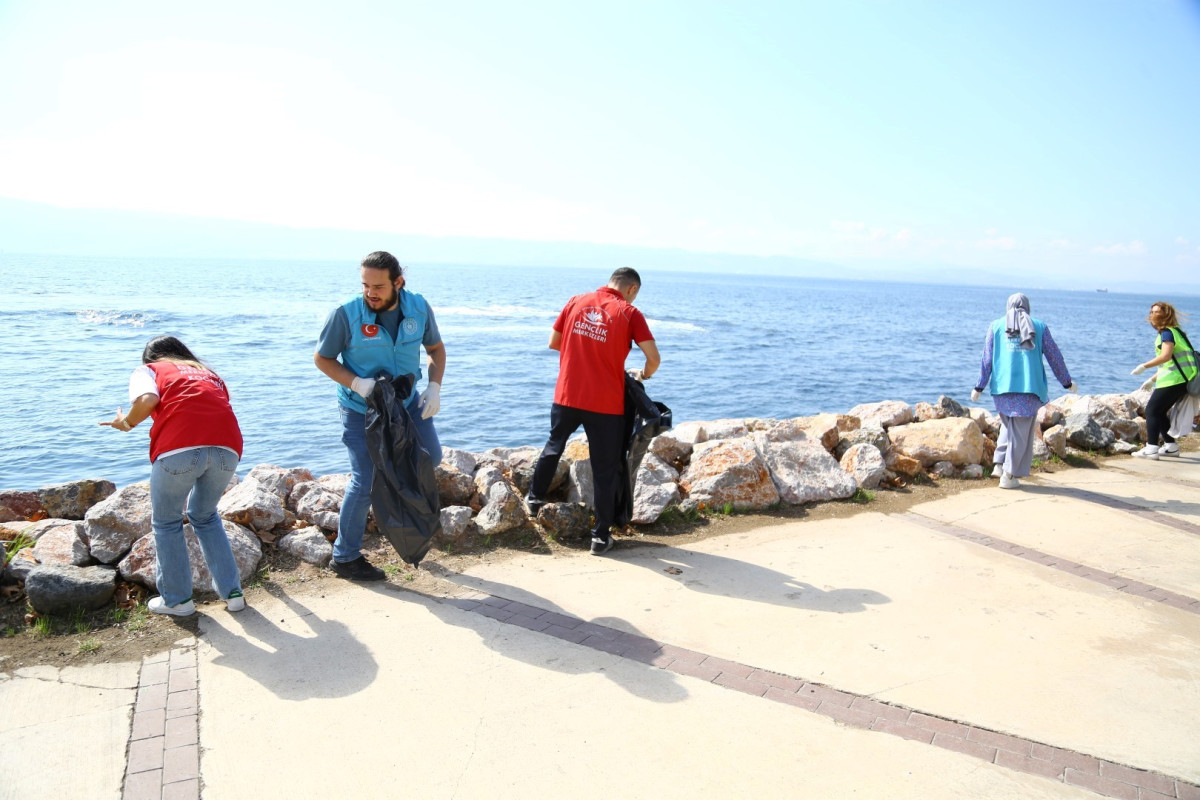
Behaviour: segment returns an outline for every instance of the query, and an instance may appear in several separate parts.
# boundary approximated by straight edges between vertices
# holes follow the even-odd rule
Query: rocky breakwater
[[[651,524],[672,507],[684,512],[749,511],[850,498],[860,491],[898,487],[917,479],[980,479],[990,471],[999,427],[998,416],[982,408],[966,408],[945,395],[933,403],[876,402],[859,405],[842,414],[824,414],[780,420],[752,418],[683,423],[653,439],[636,476],[632,523]],[[39,614],[98,608],[111,601],[118,580],[153,589],[156,564],[147,483],[117,488],[107,481],[81,481],[31,492],[0,491],[0,540],[5,540],[3,581],[23,585],[31,606]],[[442,531],[435,545],[447,551],[514,532],[533,531],[554,538],[586,535],[591,523],[592,477],[586,440],[570,441],[554,479],[545,506],[531,520],[522,501],[539,454],[537,447],[497,448],[476,454],[447,447],[437,471]],[[307,469],[260,465],[229,486],[218,507],[244,581],[255,573],[265,548],[275,547],[317,567],[328,564],[348,475],[313,476]],[[1086,453],[1128,454],[1145,439],[1144,412],[1149,386],[1127,395],[1063,396],[1044,407],[1038,417],[1035,459]],[[211,579],[190,526],[184,526],[197,591],[207,588]]]

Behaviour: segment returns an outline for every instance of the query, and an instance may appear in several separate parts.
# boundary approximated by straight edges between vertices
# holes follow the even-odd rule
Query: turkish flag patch
[[[363,324],[361,328],[363,335],[369,338],[375,337],[379,331],[379,326],[375,324]]]

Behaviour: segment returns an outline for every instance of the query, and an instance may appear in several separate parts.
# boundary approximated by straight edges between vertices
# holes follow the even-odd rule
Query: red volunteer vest
[[[185,448],[208,446],[226,447],[234,451],[241,457],[243,440],[224,382],[209,370],[167,361],[159,361],[148,365],[154,373],[160,400],[151,415],[154,422],[150,432],[150,459],[153,464],[161,454]]]

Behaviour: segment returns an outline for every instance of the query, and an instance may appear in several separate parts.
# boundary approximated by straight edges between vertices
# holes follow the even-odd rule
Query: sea
[[[164,334],[176,335],[226,380],[246,443],[240,474],[261,463],[306,467],[318,475],[349,471],[332,382],[317,370],[312,359],[317,337],[330,310],[359,291],[357,261],[199,260],[0,254],[0,381],[5,397],[0,436],[0,489],[31,489],[86,478],[105,478],[120,486],[148,478],[146,426],[129,435],[98,424],[128,406],[127,383],[147,339]],[[644,284],[636,303],[647,318],[664,361],[646,387],[653,398],[672,408],[676,422],[736,417],[781,418],[847,410],[859,403],[883,400],[934,401],[943,393],[965,404],[977,379],[985,332],[1015,290],[1030,295],[1033,314],[1048,324],[1082,393],[1130,392],[1143,383],[1129,369],[1153,356],[1153,331],[1144,320],[1151,302],[1166,299],[1196,319],[1200,299],[1088,290],[1042,290],[1020,285],[990,287],[650,270],[641,271]],[[606,284],[608,273],[594,269],[414,263],[406,266],[408,289],[423,294],[434,310],[446,347],[448,364],[436,423],[443,445],[475,452],[494,447],[541,446],[546,438],[559,356],[547,346],[553,320],[568,298]],[[636,348],[626,363],[641,366]]]

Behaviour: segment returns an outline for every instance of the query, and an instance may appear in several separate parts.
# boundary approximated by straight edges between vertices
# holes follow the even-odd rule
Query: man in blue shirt
[[[407,407],[422,445],[430,454],[435,465],[441,461],[441,448],[432,418],[440,408],[440,388],[445,369],[445,349],[432,311],[422,296],[406,290],[403,270],[395,256],[381,250],[369,254],[361,263],[362,294],[342,304],[330,314],[321,333],[314,359],[317,368],[338,384],[337,393],[343,428],[342,440],[350,454],[351,476],[340,511],[338,536],[334,543],[331,565],[337,576],[358,581],[383,580],[386,573],[367,562],[361,552],[374,469],[366,444],[365,431],[366,398],[370,395],[377,377],[412,374],[415,379]],[[420,351],[423,346],[428,358],[429,379],[424,393],[415,391],[421,375]]]

